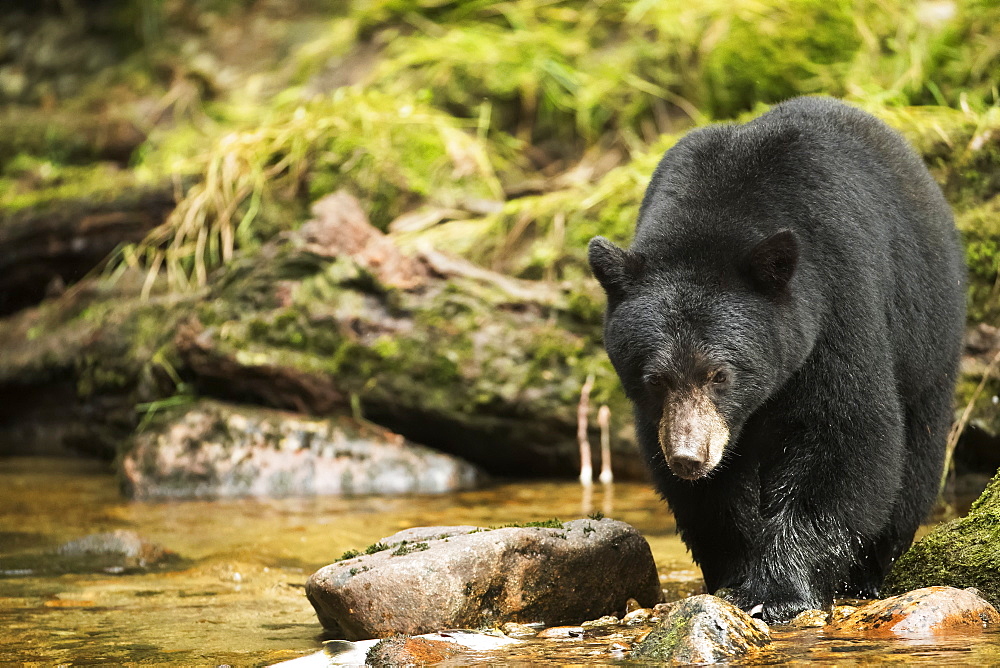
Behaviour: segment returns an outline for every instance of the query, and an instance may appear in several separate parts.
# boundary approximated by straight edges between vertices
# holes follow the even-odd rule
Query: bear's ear
[[[631,280],[637,278],[641,272],[645,261],[641,255],[621,248],[602,236],[596,236],[589,242],[588,251],[588,260],[593,273],[605,290],[609,295],[624,289]]]
[[[798,257],[798,244],[795,236],[791,230],[785,229],[774,234],[758,244],[751,252],[750,259],[750,268],[752,277],[757,286],[766,293],[773,294],[781,292],[787,285],[791,279],[796,268]]]

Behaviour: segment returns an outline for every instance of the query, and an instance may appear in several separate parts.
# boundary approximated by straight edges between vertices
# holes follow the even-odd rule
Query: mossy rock
[[[994,606],[1000,606],[1000,473],[990,483],[979,499],[974,503],[967,516],[943,524],[916,543],[895,563],[884,585],[883,595],[895,595],[923,587],[941,585],[959,588],[974,587]]]

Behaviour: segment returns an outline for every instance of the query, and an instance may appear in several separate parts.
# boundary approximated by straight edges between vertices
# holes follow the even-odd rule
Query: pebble
[[[845,605],[834,605],[828,619],[827,623],[831,625],[839,623],[851,615],[859,609],[859,606]]]
[[[433,663],[438,663],[458,653],[460,649],[453,643],[416,637],[395,637],[382,640],[368,651],[366,657],[366,665],[377,666],[422,665]]]
[[[581,625],[583,629],[589,629],[620,625],[621,621],[615,615],[606,615],[594,620],[585,621]]]
[[[531,638],[536,637],[539,633],[539,629],[531,625],[513,622],[509,622],[502,625],[502,630],[508,637],[520,639]]]
[[[653,611],[648,608],[638,608],[627,613],[622,619],[622,623],[626,625],[636,625],[648,622],[653,618]]]
[[[536,637],[546,639],[561,639],[582,637],[585,629],[581,626],[557,626],[545,629],[538,633]]]
[[[806,610],[800,613],[788,623],[793,627],[800,628],[822,627],[827,624],[828,615],[824,610],[812,609]]]
[[[630,655],[630,659],[645,662],[680,664],[699,664],[729,661],[757,652],[768,646],[771,641],[768,628],[763,622],[752,618],[745,612],[723,599],[709,595],[700,595],[681,600],[656,628],[643,638]]]

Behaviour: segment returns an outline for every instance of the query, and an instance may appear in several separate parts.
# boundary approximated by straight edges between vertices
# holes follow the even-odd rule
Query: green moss
[[[152,175],[140,176],[130,170],[123,170],[111,163],[100,162],[84,166],[64,165],[46,160],[41,160],[21,154],[0,178],[0,208],[7,213],[28,209],[44,209],[68,201],[84,202],[89,205],[133,200],[142,196],[143,192],[157,187],[163,181],[154,182]]]
[[[303,102],[280,104],[250,123],[189,142],[174,143],[168,138],[162,142],[160,151],[149,152],[143,167],[157,173],[179,172],[199,175],[164,227],[146,242],[143,249],[168,265],[176,287],[205,283],[208,269],[229,257],[236,247],[251,247],[275,231],[260,212],[298,203],[344,187],[359,196],[373,223],[382,228],[404,211],[423,201],[452,207],[462,198],[497,198],[501,190],[493,166],[498,157],[468,124],[421,104],[413,95],[392,95],[356,88],[339,88],[330,95]]]
[[[991,481],[978,500],[974,503],[967,516],[942,525],[913,545],[894,565],[883,588],[883,594],[892,595],[927,586],[943,585],[961,588],[974,587],[995,606],[1000,605],[1000,474]]]
[[[955,14],[947,20],[939,23],[939,28],[928,41],[927,78],[922,90],[910,98],[917,103],[943,103],[956,106],[963,103],[979,107],[1000,103],[997,87],[996,72],[1000,65],[1000,7],[992,0],[963,0],[954,4]]]
[[[541,194],[509,200],[498,213],[486,216],[477,222],[446,223],[422,235],[441,247],[456,248],[456,236],[468,249],[467,256],[480,263],[522,278],[555,280],[564,279],[577,281],[590,275],[586,260],[586,245],[593,236],[602,235],[621,245],[630,241],[644,192],[652,173],[663,154],[678,138],[667,134],[623,166],[610,170],[594,183],[583,182]]]
[[[844,75],[861,42],[853,15],[853,3],[849,0],[769,0],[765,2],[754,0],[730,2],[718,38],[707,54],[704,70],[708,91],[708,107],[716,117],[731,117],[760,103],[774,103],[798,94],[820,92],[837,95],[843,92]]]
[[[956,217],[956,222],[965,242],[966,260],[969,272],[969,318],[973,321],[990,321],[1000,315],[1000,195],[984,205],[961,213]]]
[[[424,542],[419,542],[413,543],[404,540],[399,543],[396,548],[391,554],[391,556],[403,556],[418,551],[423,551],[429,549],[428,543]]]
[[[368,546],[365,550],[364,553],[368,555],[372,554],[389,549],[391,546],[381,542],[377,542]]]
[[[524,523],[513,523],[502,525],[498,527],[491,527],[491,529],[506,528],[544,528],[563,529],[563,522],[557,518],[552,518],[548,520],[523,522]]]
[[[660,625],[647,635],[631,654],[629,658],[635,658],[647,660],[670,661],[681,642],[689,636],[694,617],[689,616],[684,618],[673,618],[670,626]]]

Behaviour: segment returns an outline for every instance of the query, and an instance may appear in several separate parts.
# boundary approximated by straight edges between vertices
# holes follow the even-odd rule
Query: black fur
[[[874,596],[893,560],[906,548],[937,494],[964,321],[964,267],[950,208],[920,159],[893,130],[864,112],[831,99],[797,97],[744,125],[713,125],[690,133],[664,155],[645,194],[632,247],[625,252],[599,237],[590,242],[590,264],[607,291],[606,349],[634,406],[638,438],[658,488],[673,510],[681,535],[702,568],[709,592],[725,588],[745,610],[762,603],[766,621],[786,620],[804,609],[827,606],[835,595]],[[724,460],[707,478],[687,482],[669,473],[658,441],[657,426],[666,396],[702,381],[705,369],[725,369],[729,380],[711,396],[731,430]]]

